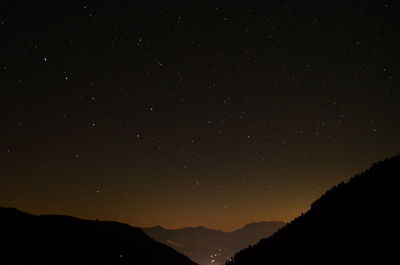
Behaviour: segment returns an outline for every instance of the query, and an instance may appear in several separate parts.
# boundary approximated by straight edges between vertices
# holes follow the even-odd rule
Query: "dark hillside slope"
[[[141,229],[132,227],[128,225],[115,222],[89,221],[66,216],[46,215],[41,216],[27,214],[11,208],[0,208],[0,264],[14,265],[18,264],[43,265],[95,265],[115,265],[119,264],[146,265],[196,265],[186,257],[167,246],[150,239]]]
[[[333,188],[313,203],[309,211],[297,218],[270,237],[261,241],[256,245],[241,251],[227,264],[232,265],[283,264],[373,264],[400,264],[400,250],[399,246],[400,232],[399,214],[400,210],[400,155],[375,164],[368,170],[354,177],[347,183],[341,183]]]

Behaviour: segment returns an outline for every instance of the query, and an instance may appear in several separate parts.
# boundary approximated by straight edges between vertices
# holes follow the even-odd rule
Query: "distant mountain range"
[[[264,264],[295,265],[371,264],[400,264],[399,244],[400,232],[400,155],[373,165],[370,169],[354,177],[348,183],[341,183],[330,190],[312,204],[310,210],[297,218],[270,237],[253,246],[241,251],[227,264],[232,265],[259,265]]]
[[[55,265],[197,265],[191,259],[203,265],[220,264],[229,259],[226,265],[305,265],[400,264],[399,244],[400,232],[399,220],[400,204],[400,155],[375,164],[368,170],[354,177],[347,183],[341,183],[328,191],[311,205],[311,209],[286,225],[280,222],[266,222],[249,224],[238,230],[231,233],[199,227],[170,230],[160,227],[144,228],[145,234],[141,229],[115,222],[89,221],[67,216],[49,215],[32,215],[10,208],[0,208],[0,264],[11,265]],[[230,259],[235,252],[251,244],[256,244],[239,252]]]
[[[196,265],[196,264],[170,247],[157,242],[147,236],[141,229],[132,227],[128,225],[115,222],[89,221],[66,216],[46,215],[42,216],[27,214],[14,209],[0,207],[0,264],[9,265],[96,265],[129,265]]]
[[[165,229],[160,226],[149,228],[142,228],[145,233],[157,241],[170,246],[187,256],[194,261],[202,265],[219,264],[223,264],[238,251],[252,244],[257,243],[260,239],[271,235],[285,224],[281,222],[262,222],[249,224],[240,229],[233,232],[225,232],[218,230],[209,229],[204,227],[199,227],[185,228],[173,230],[169,229]]]

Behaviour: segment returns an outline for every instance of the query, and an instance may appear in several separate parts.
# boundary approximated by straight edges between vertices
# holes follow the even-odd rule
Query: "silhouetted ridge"
[[[207,228],[202,226],[177,229],[165,229],[159,226],[143,229],[149,236],[158,241],[174,248],[180,252],[186,255],[194,261],[204,265],[215,264],[217,265],[222,264],[236,252],[243,248],[256,243],[262,238],[271,235],[286,223],[279,222],[261,222],[249,224],[238,230],[231,232],[226,232]]]
[[[400,228],[398,215],[400,208],[400,155],[375,164],[368,170],[354,177],[348,183],[341,183],[328,191],[311,205],[310,210],[295,219],[270,237],[262,240],[256,245],[243,250],[236,254],[231,261],[227,262],[228,265],[289,264],[303,265],[312,264],[400,264],[399,251]]]
[[[21,212],[15,209],[0,207],[0,236],[1,240],[0,259],[0,264],[14,265],[55,265],[89,265],[93,264],[108,265],[124,264],[141,265],[196,265],[191,260],[167,246],[150,239],[141,229],[117,222],[89,221],[67,216],[51,215],[32,215]]]

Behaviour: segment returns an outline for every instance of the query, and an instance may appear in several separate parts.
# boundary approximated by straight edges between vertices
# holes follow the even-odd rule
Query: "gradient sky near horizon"
[[[164,1],[147,1],[138,5],[130,1],[63,1],[61,2],[1,1],[0,9],[0,206],[14,207],[33,213],[67,214],[83,218],[115,220],[138,226],[160,225],[169,228],[199,225],[226,230],[233,230],[253,221],[288,221],[307,210],[311,203],[332,186],[366,169],[374,162],[400,153],[400,37],[399,33],[400,11],[397,1],[370,0],[360,1]]]

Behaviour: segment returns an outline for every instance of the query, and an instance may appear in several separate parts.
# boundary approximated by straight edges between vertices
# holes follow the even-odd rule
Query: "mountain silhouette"
[[[281,222],[262,222],[249,224],[238,230],[231,232],[225,232],[218,230],[210,229],[203,227],[194,227],[178,229],[165,229],[160,226],[149,228],[142,228],[144,232],[152,238],[164,244],[166,244],[174,248],[196,262],[203,265],[216,264],[222,264],[235,253],[241,249],[257,242],[262,238],[267,237],[271,235],[285,224]]]
[[[310,210],[295,219],[268,238],[262,240],[257,244],[241,251],[228,261],[226,265],[249,265],[270,264],[291,265],[335,264],[400,264],[399,251],[400,230],[398,214],[400,210],[400,155],[375,164],[368,170],[354,177],[347,183],[341,183],[330,190],[312,204]]]
[[[0,264],[9,265],[20,265],[24,264],[37,265],[89,265],[93,264],[108,265],[126,264],[137,265],[196,265],[191,260],[167,246],[157,242],[147,236],[141,229],[132,227],[128,225],[115,222],[89,221],[66,216],[50,215],[32,215],[10,208],[0,208],[0,238],[1,242],[0,253]]]

